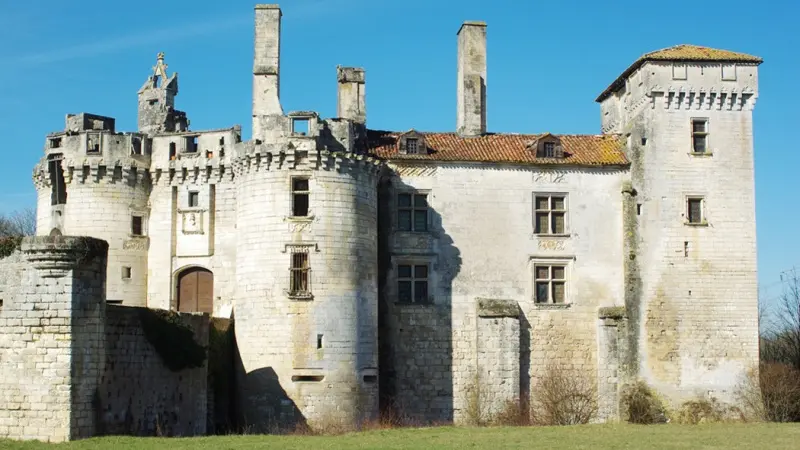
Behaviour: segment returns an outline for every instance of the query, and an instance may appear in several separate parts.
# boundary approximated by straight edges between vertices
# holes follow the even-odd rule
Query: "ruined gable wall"
[[[469,389],[475,378],[477,352],[476,333],[476,298],[515,300],[520,305],[520,384],[522,392],[531,392],[548,362],[558,363],[568,370],[578,370],[595,380],[598,368],[598,306],[622,305],[622,185],[627,176],[625,171],[571,170],[544,172],[540,169],[507,166],[441,165],[435,168],[399,167],[399,176],[392,179],[392,186],[380,201],[388,214],[387,263],[386,288],[381,294],[385,309],[382,339],[387,339],[392,356],[384,363],[382,385],[393,393],[401,413],[430,421],[467,420]],[[568,264],[567,294],[571,304],[568,308],[541,307],[534,304],[532,261],[547,261],[553,259]],[[533,192],[568,193],[568,217],[569,237],[543,238],[533,237]],[[433,305],[396,305],[396,276],[393,270],[400,261],[429,263],[433,269],[430,282]],[[396,232],[395,194],[400,191],[417,189],[429,193],[431,233]],[[515,381],[492,379],[485,382],[495,384]]]

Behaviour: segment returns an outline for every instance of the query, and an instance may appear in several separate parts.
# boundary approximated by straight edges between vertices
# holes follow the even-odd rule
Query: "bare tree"
[[[777,305],[773,328],[763,335],[764,341],[762,347],[762,359],[767,362],[777,362],[789,365],[800,371],[800,281],[796,267],[783,273],[780,278],[783,283],[783,291]]]
[[[25,208],[6,215],[0,214],[0,238],[5,237],[13,237],[34,235],[36,230],[36,212],[34,208]]]

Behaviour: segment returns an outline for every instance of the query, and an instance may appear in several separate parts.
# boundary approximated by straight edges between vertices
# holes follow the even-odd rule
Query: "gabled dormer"
[[[425,136],[413,129],[412,129],[398,136],[397,142],[398,148],[398,153],[408,155],[420,154],[423,155],[428,154],[428,149]]]
[[[540,158],[564,158],[565,154],[563,148],[560,138],[550,133],[546,133],[527,144],[527,149],[530,151],[535,153],[535,157]]]

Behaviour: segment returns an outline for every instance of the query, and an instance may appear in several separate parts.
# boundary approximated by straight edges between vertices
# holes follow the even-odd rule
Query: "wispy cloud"
[[[112,52],[161,42],[213,34],[225,30],[248,24],[252,21],[252,17],[242,15],[238,16],[197,23],[192,23],[181,26],[156,30],[152,30],[121,36],[102,39],[94,42],[25,55],[13,62],[19,66],[32,66],[95,56]]]

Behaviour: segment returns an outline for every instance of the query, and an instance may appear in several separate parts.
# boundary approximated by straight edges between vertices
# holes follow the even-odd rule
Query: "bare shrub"
[[[532,399],[531,422],[540,425],[572,425],[589,423],[595,416],[597,412],[597,392],[593,381],[583,373],[565,368],[556,364],[549,364],[537,385]]]
[[[795,422],[800,421],[800,372],[788,364],[774,363],[763,363],[758,370],[753,369],[748,372],[745,378],[738,386],[736,394],[748,419],[775,422]]]
[[[530,424],[529,416],[522,402],[515,400],[509,400],[504,403],[502,408],[492,417],[490,422],[492,425],[503,426],[525,426]]]
[[[663,423],[667,422],[667,409],[661,399],[647,384],[642,381],[638,381],[628,386],[623,390],[621,398],[628,422],[638,424],[648,424]]]
[[[728,408],[722,405],[714,398],[709,399],[701,398],[685,401],[677,412],[674,417],[677,423],[684,424],[693,424],[721,422],[725,420],[728,414]]]
[[[36,210],[32,208],[26,208],[9,214],[5,214],[0,213],[0,237],[14,237],[34,235],[36,230]]]

